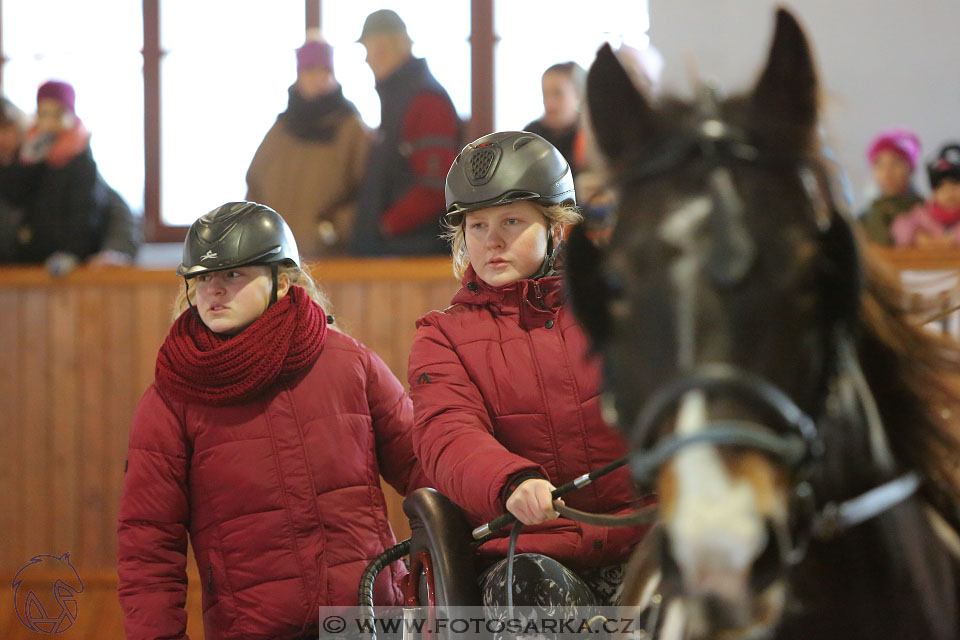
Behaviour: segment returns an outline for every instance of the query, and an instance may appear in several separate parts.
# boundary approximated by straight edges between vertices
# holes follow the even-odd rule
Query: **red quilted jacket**
[[[173,402],[152,385],[141,400],[131,429],[128,462],[119,514],[119,590],[128,639],[185,638],[186,555],[188,531],[200,573],[206,640],[318,637],[318,605],[356,605],[360,574],[371,559],[395,543],[378,477],[380,473],[402,494],[426,484],[410,445],[412,406],[400,383],[378,356],[347,336],[330,330],[321,354],[307,374],[294,383],[278,385],[248,403],[217,407]],[[400,603],[399,579],[407,572],[399,561],[383,570],[374,588],[378,603]]]
[[[596,358],[590,355],[586,339],[564,302],[561,276],[519,281],[496,288],[488,286],[469,268],[450,308],[442,312],[432,312],[420,319],[410,356],[408,374],[415,413],[414,448],[434,486],[464,508],[474,525],[486,522],[504,512],[506,487],[521,474],[536,473],[557,486],[626,454],[625,440],[602,420],[599,405],[600,370]],[[578,566],[603,566],[624,560],[645,532],[640,528],[606,529],[561,518],[533,527],[523,527],[517,551],[541,553]],[[625,467],[567,496],[564,501],[573,508],[608,513],[625,511],[636,499]],[[507,540],[502,536],[485,544],[481,550],[491,555],[505,555]]]

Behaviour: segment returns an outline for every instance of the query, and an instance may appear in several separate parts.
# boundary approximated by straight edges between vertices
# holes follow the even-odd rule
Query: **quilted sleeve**
[[[126,468],[119,511],[118,540],[118,593],[123,612],[127,640],[185,639],[187,617],[185,605],[187,587],[186,560],[189,505],[187,482],[188,472],[188,446],[182,425],[155,387],[151,386],[140,401],[131,428]]]
[[[548,473],[537,464],[508,450],[494,437],[492,424],[479,389],[470,379],[454,348],[438,326],[422,320],[414,339],[409,361],[408,377],[414,408],[413,445],[417,455],[436,488],[466,510],[475,522],[486,522],[503,513],[502,491],[511,478],[524,471],[545,477]]]

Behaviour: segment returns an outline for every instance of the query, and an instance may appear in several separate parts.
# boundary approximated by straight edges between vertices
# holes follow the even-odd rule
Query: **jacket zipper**
[[[208,581],[207,590],[208,593],[212,594],[214,590],[213,576],[212,569],[212,565],[208,565],[207,568]]]
[[[534,281],[532,282],[536,302],[536,306],[541,309],[545,309],[542,292],[539,285],[539,281]]]

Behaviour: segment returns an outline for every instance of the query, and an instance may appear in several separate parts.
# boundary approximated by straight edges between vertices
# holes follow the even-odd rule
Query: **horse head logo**
[[[77,597],[83,592],[83,584],[74,566],[70,562],[69,551],[58,557],[47,555],[38,555],[31,558],[29,562],[18,571],[11,586],[15,594],[14,600],[17,617],[25,627],[32,631],[45,634],[60,633],[70,628],[76,619],[78,611]],[[48,583],[53,580],[52,587],[40,588],[43,583]]]

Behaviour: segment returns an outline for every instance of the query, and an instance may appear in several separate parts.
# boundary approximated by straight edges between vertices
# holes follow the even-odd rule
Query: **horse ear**
[[[624,149],[642,139],[653,127],[653,112],[647,101],[637,88],[624,68],[620,63],[609,44],[604,44],[599,50],[596,58],[589,71],[587,79],[587,101],[591,124],[599,147],[607,158],[613,160],[620,158]]]
[[[816,123],[818,106],[818,85],[814,63],[808,42],[798,22],[790,12],[782,8],[777,11],[775,32],[766,65],[753,92],[752,99],[757,123],[767,129],[772,129],[782,136],[784,126],[793,129],[801,137],[796,142],[802,145],[806,143]]]
[[[594,347],[600,347],[608,337],[609,329],[608,292],[600,273],[601,251],[587,236],[583,223],[573,226],[566,244],[566,266],[564,271],[573,311],[575,316],[588,335]]]

